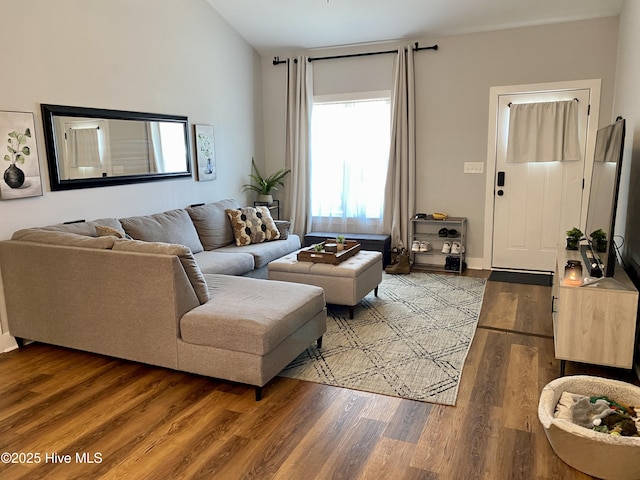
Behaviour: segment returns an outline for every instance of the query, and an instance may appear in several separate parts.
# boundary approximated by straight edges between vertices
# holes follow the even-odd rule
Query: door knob
[[[505,185],[505,173],[504,171],[500,171],[497,175],[497,186],[501,187]]]

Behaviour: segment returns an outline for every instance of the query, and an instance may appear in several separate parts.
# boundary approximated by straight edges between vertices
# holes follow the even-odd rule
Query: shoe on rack
[[[458,236],[458,231],[455,229],[449,229],[447,232],[447,236],[451,238],[454,238]]]
[[[427,252],[433,249],[430,243],[426,241],[424,241],[420,243],[420,252]]]
[[[447,237],[448,233],[448,232],[447,228],[441,228],[438,232],[439,237]]]
[[[461,252],[461,244],[458,242],[454,242],[451,244],[451,248],[450,253],[453,254],[460,254]]]
[[[416,240],[412,242],[411,251],[414,252],[419,252],[420,250],[421,244],[422,243]]]
[[[447,254],[451,252],[451,243],[447,241],[443,243],[442,252],[443,253]]]

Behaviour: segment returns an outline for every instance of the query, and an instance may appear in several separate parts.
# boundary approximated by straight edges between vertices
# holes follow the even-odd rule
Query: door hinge
[[[583,177],[582,182],[582,188],[584,191],[585,185],[585,180]]]
[[[591,106],[589,103],[588,108],[587,114],[589,117],[590,113]]]

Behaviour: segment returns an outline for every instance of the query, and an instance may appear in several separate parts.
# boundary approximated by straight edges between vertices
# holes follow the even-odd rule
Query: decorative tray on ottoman
[[[350,240],[346,240],[342,251],[333,252],[325,250],[325,245],[335,244],[335,240],[327,240],[316,245],[322,245],[323,247],[322,251],[317,251],[314,246],[301,250],[297,255],[297,259],[300,261],[305,261],[317,263],[323,263],[336,265],[351,257],[360,251],[362,245],[356,241]]]

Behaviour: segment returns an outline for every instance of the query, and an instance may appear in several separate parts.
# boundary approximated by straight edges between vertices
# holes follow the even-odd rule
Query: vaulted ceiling
[[[250,44],[263,55],[273,54],[282,49],[308,49],[356,44],[477,32],[619,15],[624,0],[207,0],[224,19]]]

